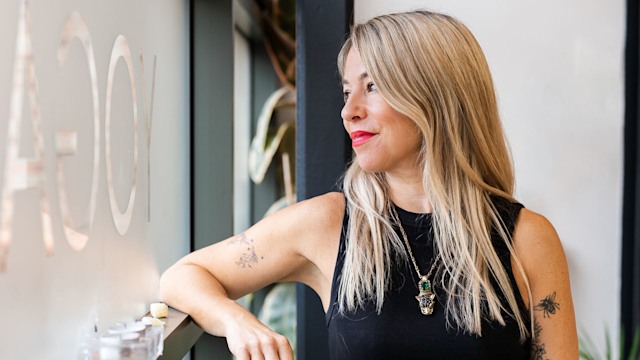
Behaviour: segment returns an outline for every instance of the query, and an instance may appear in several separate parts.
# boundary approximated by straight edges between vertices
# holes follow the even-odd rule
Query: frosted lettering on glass
[[[146,133],[146,145],[148,157],[147,166],[147,190],[148,194],[147,199],[147,220],[151,221],[151,173],[150,169],[151,159],[151,153],[150,149],[153,112],[153,108],[155,91],[155,80],[157,61],[157,57],[154,55],[154,60],[152,73],[152,77],[150,107],[147,109],[147,104],[146,85],[145,74],[144,59],[142,53],[142,49],[139,52],[139,58],[141,66],[142,94],[144,117]]]
[[[122,236],[126,233],[130,225],[132,217],[136,194],[138,163],[138,114],[135,77],[131,55],[127,40],[124,36],[120,35],[116,39],[113,46],[109,67],[107,85],[105,115],[105,143],[107,175],[107,184],[112,216],[118,231]],[[121,57],[126,63],[130,81],[133,106],[133,162],[134,170],[129,199],[127,207],[124,212],[120,212],[115,195],[115,190],[113,176],[113,167],[111,153],[111,115],[112,93],[115,70],[118,62]]]
[[[68,243],[74,250],[79,251],[85,247],[88,240],[89,234],[95,215],[98,184],[100,153],[100,115],[98,85],[96,66],[93,45],[87,25],[78,12],[73,12],[65,22],[57,54],[58,63],[63,67],[68,55],[70,43],[76,37],[82,44],[89,67],[93,105],[94,138],[92,176],[91,195],[89,201],[88,211],[83,222],[76,226],[70,214],[64,177],[63,160],[64,156],[71,156],[76,154],[77,148],[77,132],[56,132],[57,174],[57,188],[59,195],[59,205],[62,217],[64,234]]]
[[[78,135],[76,131],[60,130],[55,132],[54,141],[56,161],[55,179],[47,179],[45,173],[43,136],[38,84],[32,46],[30,7],[28,0],[20,0],[19,14],[8,126],[4,166],[0,175],[2,179],[0,213],[0,273],[6,270],[11,242],[13,238],[15,192],[32,188],[39,190],[40,208],[39,220],[42,224],[42,239],[47,256],[54,254],[54,237],[51,210],[60,210],[64,240],[76,251],[83,250],[88,242],[96,212],[100,165],[101,143],[100,103],[96,62],[92,40],[88,26],[79,13],[73,11],[63,26],[57,53],[58,64],[63,68],[67,59],[70,43],[76,39],[81,42],[88,65],[93,106],[93,161],[91,167],[91,191],[88,207],[83,219],[77,223],[72,219],[64,172],[64,157],[78,155]],[[131,224],[136,196],[138,164],[138,108],[135,75],[131,53],[127,40],[123,35],[118,35],[112,47],[107,78],[105,102],[105,144],[107,188],[112,219],[119,234],[125,235]],[[133,174],[131,184],[125,184],[125,191],[129,191],[129,199],[125,211],[121,212],[115,198],[116,188],[113,177],[113,163],[111,155],[111,112],[114,78],[117,65],[120,59],[124,59],[129,77],[133,110]],[[148,107],[143,56],[140,49],[139,54],[142,88],[143,112],[146,134],[146,147],[149,157],[147,162],[148,188],[148,207],[150,207],[150,151],[156,68],[155,56],[152,72],[151,97]],[[31,145],[34,151],[33,158],[20,157],[19,150],[25,93],[28,93],[33,132]],[[47,180],[54,180],[59,202],[54,209],[50,205],[46,190]],[[150,209],[147,209],[147,217],[150,222]]]
[[[43,238],[46,254],[51,255],[54,249],[53,236],[49,203],[45,191],[45,178],[43,169],[44,149],[41,125],[41,116],[38,99],[38,87],[32,50],[30,23],[30,13],[26,0],[22,0],[21,4],[18,25],[9,118],[8,123],[7,145],[5,156],[4,179],[2,189],[2,204],[0,210],[0,271],[4,271],[6,263],[13,232],[14,194],[18,191],[30,188],[38,188],[40,192],[40,218],[42,225]],[[19,158],[20,125],[23,118],[23,106],[25,90],[29,93],[29,99],[33,131],[34,158]]]

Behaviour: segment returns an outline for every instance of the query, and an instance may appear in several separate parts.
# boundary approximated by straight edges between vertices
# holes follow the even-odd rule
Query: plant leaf
[[[580,325],[580,331],[581,335],[579,339],[580,357],[587,360],[595,360],[601,358],[593,341],[584,327]]]
[[[580,359],[589,360],[595,360],[595,359],[590,353],[586,351],[581,349],[579,352]]]
[[[611,350],[611,341],[609,332],[608,327],[605,326],[605,357],[607,360],[611,360],[612,359]]]
[[[290,89],[286,87],[282,87],[271,94],[263,106],[258,118],[256,132],[251,144],[249,154],[249,170],[250,176],[254,183],[259,184],[263,181],[267,170],[288,128],[294,125],[294,120],[281,124],[278,128],[275,136],[270,141],[266,141],[270,122],[273,116],[274,111],[279,107],[283,98],[288,94],[292,93]],[[288,102],[282,106],[291,106]]]
[[[263,323],[275,331],[287,337],[294,352],[296,348],[296,292],[294,283],[279,283],[268,293],[266,297],[258,318]]]
[[[631,360],[636,360],[639,358],[640,354],[639,352],[640,348],[640,327],[636,328],[635,335],[634,335],[630,350],[628,359]]]
[[[619,338],[619,343],[620,359],[623,359],[625,346],[625,333],[624,328],[625,327],[621,326]]]

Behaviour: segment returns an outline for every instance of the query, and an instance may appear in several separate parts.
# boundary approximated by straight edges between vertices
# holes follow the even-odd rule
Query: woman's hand
[[[245,310],[245,313],[231,320],[226,327],[226,335],[228,347],[232,354],[239,360],[259,360],[263,359],[268,360],[293,360],[293,352],[288,339],[284,336],[275,332],[259,321],[252,314]]]
[[[163,300],[177,309],[190,314],[196,323],[205,331],[216,336],[226,337],[229,351],[240,360],[251,359],[276,359],[293,360],[293,354],[292,349],[287,338],[275,332],[259,321],[253,314],[233,300],[229,298],[225,289],[208,271],[199,266],[188,263],[183,260],[163,273],[160,292]]]

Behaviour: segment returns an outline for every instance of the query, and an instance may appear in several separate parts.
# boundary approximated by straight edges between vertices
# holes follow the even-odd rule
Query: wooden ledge
[[[167,319],[160,319],[166,322],[164,336],[164,346],[163,355],[158,358],[162,360],[181,360],[190,350],[203,333],[203,330],[192,320],[190,316],[172,308],[169,308],[169,313]]]

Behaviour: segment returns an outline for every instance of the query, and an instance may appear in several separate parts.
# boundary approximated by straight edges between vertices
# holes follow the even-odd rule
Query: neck
[[[424,188],[422,174],[418,171],[411,174],[400,174],[386,173],[386,179],[392,201],[399,207],[410,212],[421,213],[428,213],[432,212],[432,204]]]

